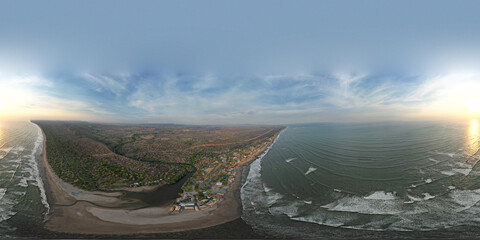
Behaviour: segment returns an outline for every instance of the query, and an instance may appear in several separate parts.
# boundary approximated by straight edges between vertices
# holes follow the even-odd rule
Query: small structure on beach
[[[178,211],[179,213],[185,210],[190,210],[199,211],[200,209],[196,203],[190,202],[186,202],[188,203],[180,203],[180,204],[173,207],[172,207],[170,212],[173,213]]]

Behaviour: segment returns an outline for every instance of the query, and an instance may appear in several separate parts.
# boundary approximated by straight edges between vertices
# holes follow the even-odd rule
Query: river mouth
[[[194,173],[187,173],[182,179],[174,184],[161,186],[152,191],[144,192],[121,191],[123,194],[119,198],[127,202],[134,201],[134,205],[128,204],[122,205],[117,208],[132,207],[138,208],[155,207],[161,207],[165,206],[172,205],[179,196],[183,191],[181,188],[184,184],[186,182],[192,177]]]

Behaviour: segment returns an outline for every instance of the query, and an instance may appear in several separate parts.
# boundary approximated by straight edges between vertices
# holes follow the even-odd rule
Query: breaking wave
[[[289,234],[294,232],[300,236],[311,236],[306,233],[316,231],[309,225],[297,225],[302,222],[312,223],[339,228],[357,229],[377,231],[427,231],[450,228],[456,226],[480,226],[480,181],[480,165],[476,165],[480,159],[477,150],[465,145],[471,143],[472,136],[466,136],[463,126],[456,125],[452,126],[417,124],[395,126],[388,128],[361,125],[354,127],[346,127],[342,125],[312,125],[290,126],[262,156],[251,164],[245,183],[242,187],[241,194],[244,211],[243,218],[255,228],[275,234]],[[480,142],[477,135],[475,141]]]
[[[9,225],[8,220],[16,215],[16,220],[21,219],[26,222],[36,221],[40,222],[44,220],[50,208],[47,201],[42,179],[41,179],[39,167],[39,159],[43,145],[43,135],[39,127],[31,123],[23,122],[14,122],[6,124],[1,124],[0,129],[3,137],[0,142],[0,236],[7,236],[9,231],[13,231],[15,228]]]

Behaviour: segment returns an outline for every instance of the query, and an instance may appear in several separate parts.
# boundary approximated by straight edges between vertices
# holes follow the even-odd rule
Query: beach
[[[206,228],[231,222],[240,219],[242,212],[242,208],[239,190],[241,186],[242,170],[255,160],[257,155],[266,149],[261,149],[255,156],[242,164],[237,168],[233,182],[219,203],[212,207],[201,211],[187,211],[180,214],[169,214],[170,205],[150,207],[135,209],[135,202],[120,199],[121,192],[96,192],[83,191],[59,179],[48,164],[46,150],[46,138],[44,134],[44,140],[42,157],[43,175],[47,197],[50,207],[45,224],[46,229],[56,232],[80,234],[130,234],[171,233]]]

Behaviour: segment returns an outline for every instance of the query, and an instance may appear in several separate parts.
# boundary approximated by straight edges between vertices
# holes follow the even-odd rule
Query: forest
[[[172,184],[180,180],[189,172],[194,172],[197,167],[212,167],[199,159],[209,159],[214,164],[222,164],[219,160],[220,153],[224,155],[252,145],[259,141],[273,136],[284,127],[271,126],[237,127],[215,126],[152,125],[120,125],[65,121],[33,121],[39,125],[45,134],[47,143],[47,158],[49,163],[58,176],[63,180],[85,190],[108,190],[136,186]]]

